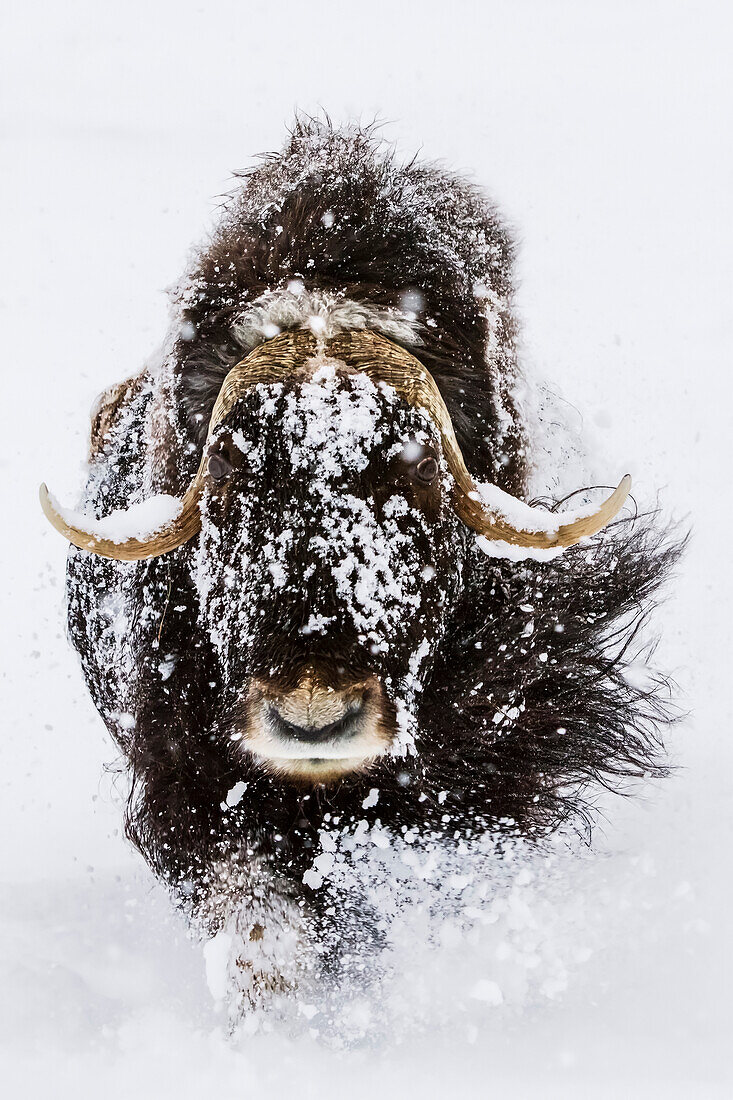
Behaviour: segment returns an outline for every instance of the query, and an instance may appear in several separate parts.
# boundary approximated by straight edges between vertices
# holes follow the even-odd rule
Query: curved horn
[[[329,341],[328,353],[369,374],[374,380],[386,382],[411,404],[425,409],[439,429],[446,461],[454,479],[454,507],[461,520],[478,533],[491,540],[500,540],[520,547],[542,549],[565,548],[599,531],[617,515],[629,494],[632,479],[626,474],[611,496],[597,508],[583,509],[570,518],[541,508],[533,508],[494,487],[489,487],[493,502],[483,500],[467,468],[457,440],[449,412],[432,376],[418,360],[403,348],[373,332],[343,333]]]
[[[135,561],[160,555],[181,545],[198,532],[201,523],[198,503],[201,493],[200,480],[201,468],[184,496],[177,514],[174,519],[160,526],[145,537],[131,537],[118,542],[108,532],[110,523],[61,509],[45,484],[40,485],[39,495],[42,510],[54,528],[76,547],[87,550],[103,557],[123,561]]]
[[[45,484],[41,485],[39,494],[42,510],[55,529],[74,545],[103,557],[123,561],[135,561],[158,556],[181,546],[199,532],[201,525],[199,503],[205,486],[208,458],[205,445],[198,469],[183,497],[180,508],[175,517],[144,536],[115,540],[110,531],[109,517],[99,520],[61,509]],[[218,425],[223,421],[246,389],[258,383],[268,383],[282,379],[306,358],[315,353],[315,341],[304,333],[287,333],[265,344],[260,345],[227,373],[214,406],[207,435],[207,443]],[[127,512],[128,516],[139,506],[133,505]]]
[[[492,502],[482,498],[465,464],[447,407],[432,376],[414,356],[386,338],[367,330],[343,333],[329,340],[324,349],[329,356],[367,374],[375,382],[386,382],[410,404],[425,410],[439,429],[447,463],[454,479],[454,508],[463,522],[484,537],[527,548],[551,549],[567,547],[600,530],[616,516],[628,496],[632,479],[626,474],[610,497],[599,507],[566,518],[543,508],[533,508],[493,487],[489,487]],[[105,521],[63,512],[43,484],[40,491],[42,509],[53,526],[76,546],[115,560],[132,561],[156,556],[177,548],[199,532],[201,524],[199,504],[205,486],[207,459],[206,445],[197,471],[174,518],[145,537],[136,537],[117,542],[105,530]],[[316,354],[320,345],[310,332],[287,332],[255,348],[227,373],[212,412],[207,437],[207,444],[217,426],[225,419],[238,399],[253,385],[279,381]]]

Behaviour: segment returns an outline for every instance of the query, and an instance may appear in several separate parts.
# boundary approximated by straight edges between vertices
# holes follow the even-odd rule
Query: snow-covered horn
[[[135,561],[158,556],[177,548],[195,536],[201,529],[200,501],[206,482],[209,450],[205,444],[198,469],[181,502],[169,497],[163,499],[166,510],[174,514],[156,519],[154,513],[147,520],[139,514],[142,506],[136,505],[99,520],[61,507],[43,483],[40,488],[40,502],[44,513],[56,530],[75,546],[103,557],[123,561]],[[258,383],[272,382],[283,378],[303,361],[302,333],[288,333],[254,349],[247,357],[232,368],[225,378],[213,409],[207,436],[207,445],[216,428],[226,417],[245,390]],[[147,529],[133,538],[116,532],[126,532],[147,523]],[[311,347],[308,352],[311,356],[315,350]]]
[[[529,506],[495,487],[483,487],[480,493],[465,465],[448,410],[432,376],[413,355],[384,337],[367,330],[342,333],[329,340],[323,350],[332,358],[368,375],[374,381],[387,383],[412,406],[424,409],[438,428],[447,464],[454,480],[454,509],[464,523],[489,540],[499,540],[525,548],[553,549],[567,547],[600,530],[616,516],[628,496],[632,479],[626,474],[610,497],[601,506],[565,516]],[[116,540],[114,530],[130,530],[124,519],[132,510],[99,521],[60,508],[43,484],[40,491],[41,506],[51,524],[75,546],[108,558],[126,561],[155,557],[181,546],[199,532],[201,525],[199,503],[206,483],[208,455],[205,445],[198,470],[181,501],[173,501],[173,514],[158,522],[157,527],[135,537]],[[228,372],[215,403],[209,425],[207,442],[241,397],[254,385],[280,381],[319,352],[319,343],[310,332],[288,332],[258,346]]]
[[[199,505],[202,488],[201,467],[182,501],[175,502],[172,497],[165,500],[174,506],[166,510],[174,512],[173,517],[148,521],[146,533],[133,537],[116,536],[116,531],[129,531],[134,508],[100,520],[62,508],[48,490],[45,484],[40,485],[39,497],[43,512],[54,527],[73,545],[103,557],[121,561],[135,561],[158,556],[182,545],[199,532],[201,524]]]
[[[466,467],[447,407],[432,376],[418,360],[403,348],[374,333],[365,331],[345,333],[332,339],[327,347],[329,355],[367,373],[374,379],[389,383],[409,404],[425,409],[440,431],[443,452],[454,481],[454,509],[466,525],[490,540],[498,540],[521,547],[543,549],[566,548],[599,531],[615,517],[622,507],[630,491],[631,477],[625,474],[615,490],[601,505],[582,509],[570,515],[554,513],[539,507],[532,507],[493,486],[484,486],[480,492]]]

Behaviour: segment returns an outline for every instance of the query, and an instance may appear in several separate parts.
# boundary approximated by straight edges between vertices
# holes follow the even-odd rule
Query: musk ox
[[[665,769],[658,730],[670,719],[663,678],[626,677],[636,638],[677,550],[644,516],[620,515],[630,484],[586,495],[584,506],[569,513],[564,502],[525,503],[533,453],[515,347],[510,239],[493,205],[471,184],[429,163],[401,164],[372,131],[298,121],[286,147],[240,177],[218,224],[172,293],[172,327],[159,357],[141,373],[102,394],[93,415],[88,479],[80,512],[66,511],[42,489],[45,513],[73,545],[68,558],[68,626],[94,701],[130,769],[127,834],[185,907],[216,931],[237,910],[252,949],[265,951],[272,926],[285,936],[288,906],[302,922],[336,919],[308,875],[325,826],[349,829],[362,823],[456,839],[489,831],[538,836],[569,818],[587,815],[587,791]]]

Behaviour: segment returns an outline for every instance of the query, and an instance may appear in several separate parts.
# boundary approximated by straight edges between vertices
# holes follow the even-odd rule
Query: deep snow
[[[731,1008],[730,912],[731,783],[728,688],[731,517],[726,493],[730,458],[731,246],[730,19],[723,3],[545,3],[372,5],[351,13],[340,4],[222,3],[131,4],[114,16],[89,3],[13,7],[3,42],[4,378],[8,439],[2,455],[6,525],[3,602],[2,879],[0,964],[3,1074],[12,1095],[249,1096],[371,1094],[726,1096]],[[120,833],[122,780],[104,766],[115,758],[62,634],[63,545],[37,508],[37,485],[46,479],[63,500],[75,499],[90,403],[101,388],[135,371],[165,334],[166,308],[160,288],[175,280],[229,173],[260,150],[278,146],[293,108],[321,105],[337,119],[380,112],[405,153],[419,148],[469,172],[492,191],[519,232],[525,363],[563,390],[570,422],[583,427],[607,476],[631,470],[638,499],[691,519],[695,536],[672,597],[657,619],[663,632],[658,661],[676,672],[692,715],[672,737],[678,775],[632,802],[606,800],[593,854],[560,854],[548,872],[514,886],[517,913],[499,915],[500,939],[456,945],[449,932],[437,951],[406,945],[398,993],[419,1019],[369,1048],[339,1053],[312,1039],[262,1033],[228,1046],[206,982],[204,957]]]

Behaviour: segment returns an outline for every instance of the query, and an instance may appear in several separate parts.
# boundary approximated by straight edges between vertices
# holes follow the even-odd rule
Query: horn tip
[[[614,495],[617,495],[617,499],[622,497],[622,502],[626,500],[630,492],[632,483],[632,479],[630,473],[624,474],[619,483]]]

